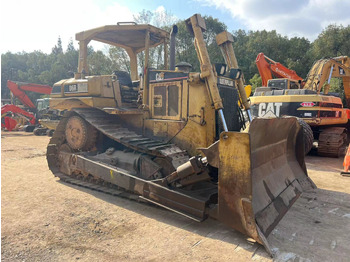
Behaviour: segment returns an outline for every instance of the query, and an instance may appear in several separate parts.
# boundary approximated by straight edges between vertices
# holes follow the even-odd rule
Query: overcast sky
[[[61,37],[64,49],[71,38],[75,42],[75,33],[108,24],[115,24],[120,21],[132,21],[133,15],[138,13],[144,9],[152,11],[157,11],[167,10],[179,19],[186,19],[196,12],[205,15],[210,15],[225,23],[230,31],[239,29],[250,30],[275,30],[282,35],[291,36],[306,37],[312,42],[327,25],[336,24],[346,26],[350,25],[350,0],[178,0],[174,1],[154,0],[61,0],[57,1],[43,0],[1,0],[1,31],[0,52],[31,52],[35,50],[40,50],[47,53],[51,52],[52,47],[56,44],[59,36]]]

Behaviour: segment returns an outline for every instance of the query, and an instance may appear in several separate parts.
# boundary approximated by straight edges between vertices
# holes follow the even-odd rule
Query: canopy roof
[[[86,41],[88,42],[92,40],[105,43],[114,46],[125,48],[131,48],[136,53],[143,51],[145,48],[145,40],[147,31],[151,32],[150,33],[150,47],[154,47],[164,43],[165,40],[169,39],[169,33],[164,30],[158,28],[150,25],[138,25],[135,23],[119,23],[116,25],[108,25],[96,28],[81,32],[76,34],[76,40],[81,41]]]

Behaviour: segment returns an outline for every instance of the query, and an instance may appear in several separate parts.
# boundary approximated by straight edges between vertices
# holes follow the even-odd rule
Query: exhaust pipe
[[[175,38],[178,31],[178,27],[175,25],[173,25],[170,35],[170,68],[168,69],[173,70],[175,70]]]

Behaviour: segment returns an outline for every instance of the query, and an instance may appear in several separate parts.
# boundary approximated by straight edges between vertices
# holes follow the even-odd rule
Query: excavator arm
[[[28,91],[43,94],[51,94],[52,88],[52,86],[35,84],[31,83],[15,82],[8,80],[7,85],[10,90],[14,96],[20,100],[22,104],[30,108],[36,108],[35,104],[34,104],[25,92],[26,91]]]
[[[261,77],[263,86],[267,86],[268,79],[269,80],[275,78],[273,77],[280,78],[286,78],[291,79],[297,81],[301,81],[304,79],[299,76],[298,76],[294,70],[289,69],[278,62],[276,62],[262,53],[259,53],[256,59],[256,64],[258,68],[259,73]]]
[[[33,114],[30,113],[17,106],[13,105],[3,105],[1,108],[1,119],[4,119],[4,121],[1,121],[1,127],[4,127],[9,131],[13,130],[17,124],[17,121],[10,117],[6,116],[6,114],[10,112],[16,115],[19,115],[27,119],[31,125],[35,125],[36,120]]]
[[[346,99],[348,108],[350,105],[350,59],[346,56],[342,56],[333,58],[326,59],[322,59],[315,62],[308,74],[306,83],[304,88],[316,91],[320,93],[325,83],[330,84],[331,78],[335,77],[339,77],[343,79],[343,85]],[[324,93],[328,93],[328,91],[325,87]]]

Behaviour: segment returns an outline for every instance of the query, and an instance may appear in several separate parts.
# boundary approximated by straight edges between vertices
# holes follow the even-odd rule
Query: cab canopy
[[[140,52],[145,51],[145,68],[148,64],[148,58],[149,48],[164,44],[164,60],[166,68],[167,66],[167,49],[166,44],[168,43],[169,33],[166,31],[150,25],[139,25],[133,22],[128,22],[126,23],[119,23],[116,25],[108,25],[80,32],[76,34],[76,40],[79,41],[79,58],[78,73],[82,73],[83,71],[88,72],[87,59],[87,46],[91,40],[93,40],[114,46],[123,48],[126,51],[130,58],[131,70],[131,76],[132,80],[136,80],[138,76],[137,71],[137,59],[136,55]]]

